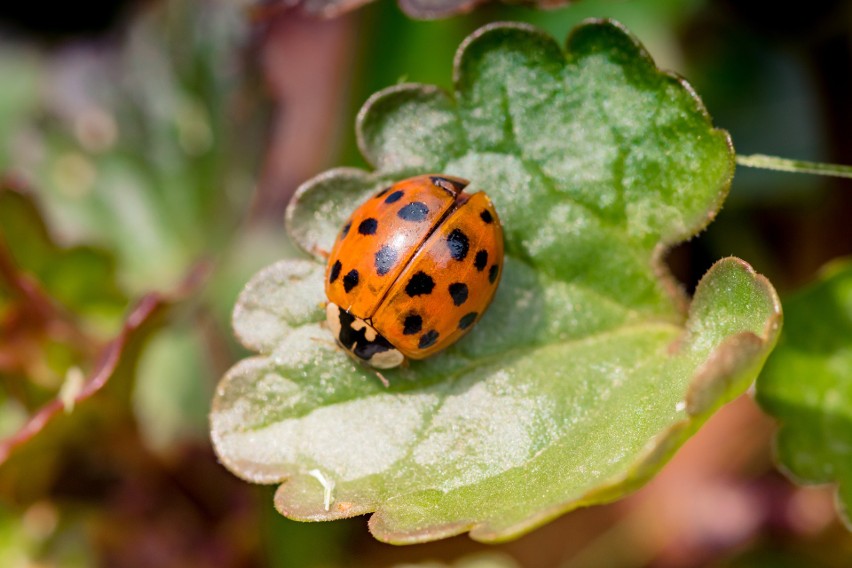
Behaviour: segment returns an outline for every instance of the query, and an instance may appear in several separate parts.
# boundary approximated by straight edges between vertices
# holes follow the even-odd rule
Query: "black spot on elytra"
[[[343,282],[344,288],[347,293],[351,291],[354,287],[358,285],[359,281],[359,274],[357,270],[353,269],[346,274],[343,278]]]
[[[459,321],[458,328],[464,330],[471,326],[474,322],[479,313],[476,312],[470,312],[462,317]]]
[[[384,202],[387,204],[392,204],[398,201],[404,194],[404,191],[398,190],[388,195]]]
[[[487,265],[488,261],[488,252],[484,249],[478,251],[475,256],[474,265],[478,272],[482,272]]]
[[[430,181],[436,186],[446,190],[454,196],[461,192],[466,186],[465,184],[439,176],[430,176]]]
[[[378,226],[378,221],[374,218],[367,218],[360,223],[358,228],[358,232],[363,235],[371,235],[375,234]]]
[[[401,209],[397,213],[400,218],[407,221],[416,222],[421,222],[425,219],[429,212],[428,206],[421,202],[413,202],[406,205]]]
[[[455,229],[447,236],[447,242],[452,258],[458,261],[461,261],[465,259],[469,250],[469,240],[466,234],[459,229]]]
[[[498,273],[499,270],[498,265],[495,264],[490,267],[489,272],[488,279],[489,277],[489,282],[493,284],[496,280]]]
[[[405,319],[403,323],[404,326],[403,331],[403,335],[411,335],[416,334],[420,332],[422,328],[422,317],[417,314],[409,314]]]
[[[454,283],[449,286],[449,292],[454,302],[455,306],[460,306],[467,300],[468,296],[468,288],[466,284],[462,283]]]
[[[397,260],[397,253],[395,249],[388,245],[384,245],[375,253],[374,264],[375,262],[376,271],[379,276],[384,276],[390,271]]]
[[[342,239],[346,237],[351,227],[351,222],[347,222],[341,231],[340,238]]]
[[[394,186],[389,186],[383,189],[375,195],[375,198],[380,198],[386,194]]]
[[[427,274],[421,271],[419,271],[413,275],[406,286],[405,291],[409,297],[414,297],[420,295],[427,295],[431,293],[435,285],[434,280]]]
[[[487,210],[483,210],[480,214],[481,219],[487,224],[491,224],[493,221],[493,217],[489,211]]]
[[[439,336],[439,334],[436,330],[432,329],[425,333],[421,336],[418,345],[419,349],[424,349],[431,346],[435,344]]]
[[[356,318],[347,312],[339,310],[340,331],[338,337],[339,343],[363,360],[369,360],[374,354],[390,350],[395,348],[384,337],[377,333],[374,341],[367,341],[366,336],[367,328],[362,328],[356,331],[353,327]]]
[[[339,259],[332,265],[329,276],[329,283],[335,282],[339,275],[342,268],[342,265]]]

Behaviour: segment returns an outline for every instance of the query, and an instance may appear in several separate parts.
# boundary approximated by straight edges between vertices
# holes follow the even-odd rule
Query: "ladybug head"
[[[346,351],[375,368],[382,369],[398,367],[406,357],[364,320],[353,315],[329,301],[326,308],[327,322],[336,340]]]

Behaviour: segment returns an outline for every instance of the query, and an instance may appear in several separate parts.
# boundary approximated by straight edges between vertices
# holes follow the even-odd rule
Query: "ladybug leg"
[[[330,255],[330,252],[317,246],[314,246],[311,252],[315,255],[319,256],[325,260],[327,261]]]
[[[374,370],[375,373],[385,388],[389,388],[390,384],[388,380],[386,379],[382,373],[376,370]]]
[[[339,345],[335,342],[322,338],[314,337],[309,338],[315,342],[325,346],[334,348],[339,349]]]

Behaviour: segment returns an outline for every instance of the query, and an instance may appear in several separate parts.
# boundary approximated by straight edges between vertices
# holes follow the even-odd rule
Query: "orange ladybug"
[[[468,332],[489,306],[501,278],[504,250],[502,229],[495,209],[485,192],[470,194],[463,192],[469,181],[442,175],[423,175],[398,182],[378,193],[357,208],[339,233],[329,257],[326,273],[327,321],[338,343],[357,358],[381,369],[398,366],[407,358],[422,359],[446,348]]]

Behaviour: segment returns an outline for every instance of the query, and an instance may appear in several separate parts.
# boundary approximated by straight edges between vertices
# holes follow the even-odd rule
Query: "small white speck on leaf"
[[[323,502],[325,511],[329,511],[331,503],[333,499],[332,494],[335,485],[334,481],[329,479],[318,469],[308,470],[308,474],[319,481],[323,488]]]

